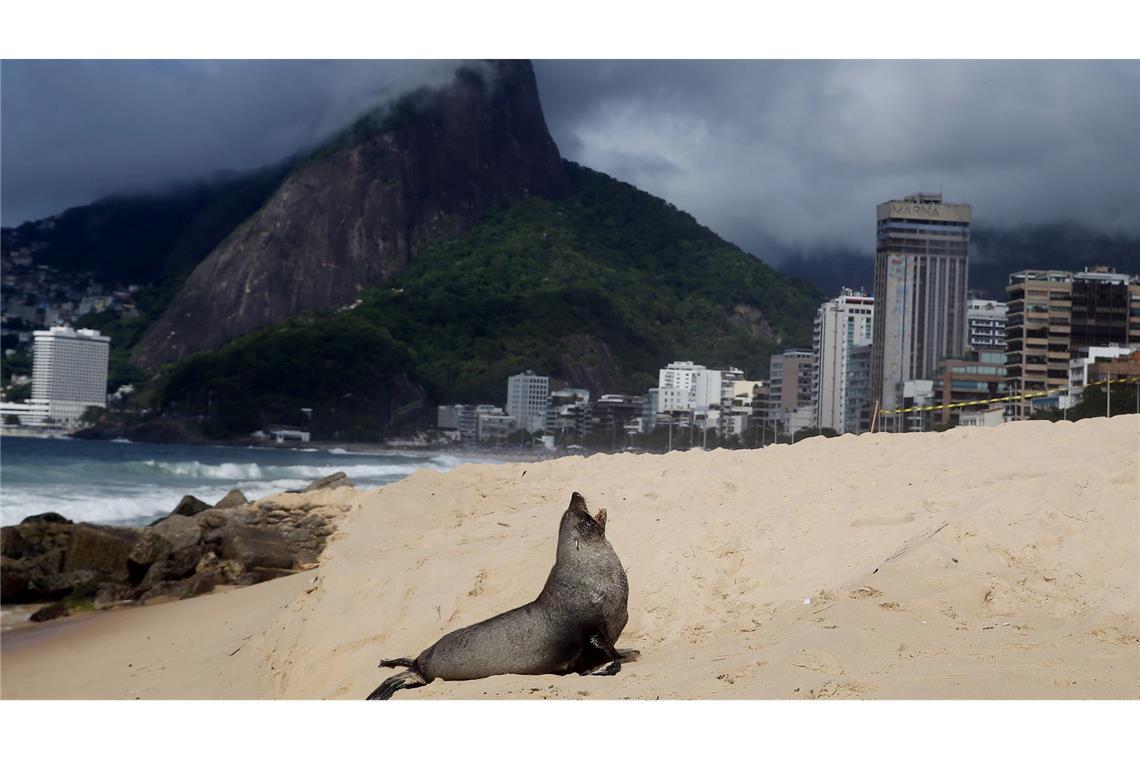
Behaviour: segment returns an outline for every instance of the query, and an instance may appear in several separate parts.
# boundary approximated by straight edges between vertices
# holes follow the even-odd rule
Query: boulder
[[[191,495],[185,495],[174,510],[172,511],[170,516],[175,516],[192,517],[213,507]],[[159,522],[165,521],[168,517]]]
[[[213,577],[209,574],[199,574],[194,576],[187,581],[184,588],[187,595],[199,595],[211,592],[215,587],[215,582]]]
[[[23,540],[18,526],[6,526],[0,529],[0,556],[17,559],[22,555],[23,544]]]
[[[299,545],[312,540],[314,537],[310,529],[302,528],[296,528],[287,532],[285,535],[286,540],[293,544],[297,544]]]
[[[222,560],[212,551],[207,551],[199,561],[196,567],[196,575],[210,577],[215,584],[230,585],[236,584],[237,580],[245,571],[241,562],[232,559]]]
[[[149,586],[139,586],[134,593],[138,601],[144,603],[158,597],[167,597],[180,598],[185,595],[185,587],[184,583],[176,581],[165,581]]]
[[[349,487],[354,487],[352,483],[348,479],[346,474],[342,471],[337,472],[314,481],[300,492],[304,493],[330,488]]]
[[[12,526],[7,526],[0,529],[3,556],[15,559],[45,554],[57,549],[62,552],[68,545],[73,526],[69,524],[60,524],[49,522],[33,522]]]
[[[98,573],[90,570],[81,569],[47,575],[35,581],[29,589],[36,594],[37,599],[59,599],[76,593],[85,596],[93,593],[101,577]]]
[[[177,515],[172,515],[158,524],[146,529],[157,534],[167,541],[170,546],[170,552],[174,552],[189,546],[197,545],[202,537],[202,531],[196,520],[189,516]]]
[[[35,611],[28,619],[34,622],[43,622],[68,615],[68,608],[63,602],[57,602],[40,608]]]
[[[227,514],[216,507],[194,516],[202,530],[210,530],[222,527],[228,522],[229,518]]]
[[[102,610],[109,609],[120,603],[130,600],[135,587],[121,583],[106,583],[99,586],[93,599],[93,605],[98,610]]]
[[[214,509],[229,509],[249,503],[243,493],[238,489],[231,489],[218,503],[214,505]]]
[[[0,601],[5,604],[16,603],[25,597],[28,589],[28,580],[27,575],[22,566],[22,561],[3,555],[0,559]]]
[[[49,553],[35,556],[16,558],[4,555],[0,560],[0,601],[6,604],[17,603],[32,603],[46,599],[42,590],[48,584],[46,580],[59,573],[63,554],[62,550],[56,549]]]
[[[145,568],[169,554],[172,549],[170,542],[152,528],[147,528],[142,533],[137,543],[133,546],[128,558],[131,565]]]
[[[48,523],[70,525],[74,522],[55,512],[48,512],[26,517],[20,524],[23,525],[37,523]]]
[[[133,546],[133,541],[124,534],[84,524],[74,526],[67,547],[64,552],[62,567],[63,572],[82,571],[90,571],[109,580],[125,580],[127,576],[127,561]]]
[[[258,567],[289,569],[293,567],[293,553],[284,538],[278,531],[267,528],[258,528],[230,523],[212,534],[210,543],[218,545],[216,552],[220,558],[239,561],[246,569]]]
[[[151,586],[164,581],[175,581],[183,579],[195,573],[199,562],[203,554],[203,550],[201,544],[194,544],[174,551],[166,557],[155,562],[149,566],[142,581],[142,585]]]

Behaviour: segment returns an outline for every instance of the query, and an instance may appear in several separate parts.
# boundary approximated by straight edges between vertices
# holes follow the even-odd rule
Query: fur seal
[[[539,596],[533,602],[447,634],[415,658],[382,659],[380,667],[407,667],[405,671],[386,679],[367,699],[387,699],[400,689],[418,688],[438,679],[467,680],[502,674],[584,674],[613,675],[619,671],[622,659],[632,659],[636,652],[619,653],[614,646],[627,623],[628,582],[623,566],[605,535],[606,509],[591,516],[585,499],[575,491],[560,522],[555,563]]]

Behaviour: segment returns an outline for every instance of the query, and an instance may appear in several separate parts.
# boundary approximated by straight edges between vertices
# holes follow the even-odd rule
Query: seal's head
[[[564,518],[564,523],[568,522],[578,534],[584,537],[595,536],[604,536],[607,517],[607,512],[603,507],[595,515],[591,515],[589,508],[585,499],[580,493],[574,492],[572,496]]]

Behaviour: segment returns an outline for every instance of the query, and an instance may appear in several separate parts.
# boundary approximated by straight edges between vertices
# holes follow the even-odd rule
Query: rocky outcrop
[[[205,441],[204,436],[194,428],[192,424],[185,421],[160,418],[140,422],[133,420],[105,420],[88,427],[78,429],[69,435],[74,438],[97,440],[126,439],[141,443],[191,443]]]
[[[241,490],[237,489],[231,489],[215,506],[216,509],[228,509],[244,505],[249,502]]]
[[[146,333],[134,356],[147,369],[221,344],[224,340],[279,322],[307,310],[347,307],[357,300],[362,289],[378,286],[405,268],[423,244],[467,231],[491,205],[535,195],[557,196],[569,187],[557,149],[546,127],[531,66],[528,61],[503,61],[460,67],[449,87],[417,92],[400,100],[387,112],[367,117],[299,164],[258,212],[228,236],[194,271],[160,319]]]
[[[289,569],[294,566],[294,554],[278,529],[245,525],[232,521],[211,534],[210,541],[217,545],[217,554],[221,559],[237,561],[246,569],[267,568]]]
[[[60,515],[41,515],[2,529],[2,557],[0,597],[4,603],[54,602],[62,606],[44,610],[39,620],[59,616],[78,604],[103,609],[125,602],[143,602],[162,596],[184,597],[204,593],[219,585],[244,585],[256,583],[313,566],[342,516],[352,507],[353,499],[331,496],[332,490],[352,486],[341,472],[313,482],[322,486],[304,494],[281,494],[252,504],[236,489],[212,507],[188,496],[178,506],[193,505],[192,514],[179,514],[177,510],[143,530],[72,523]]]
[[[563,341],[567,350],[560,356],[560,374],[571,387],[586,388],[593,394],[600,395],[620,385],[620,369],[607,344],[603,341],[591,335],[567,335]]]
[[[54,512],[48,512],[26,517],[20,524],[44,523],[71,524],[74,522],[59,514]]]
[[[173,510],[172,515],[191,517],[199,513],[210,509],[211,505],[198,499],[191,495],[185,495],[177,507]]]
[[[323,477],[312,482],[300,492],[307,493],[328,488],[354,487],[352,483],[347,477],[346,473],[339,471],[328,476]]]
[[[61,599],[81,587],[93,588],[99,583],[124,581],[128,579],[127,562],[136,540],[136,531],[83,524],[35,521],[2,528],[2,556],[0,560],[0,598],[6,603],[23,603]]]
[[[761,310],[748,304],[737,303],[729,317],[729,321],[732,325],[746,329],[751,337],[766,340],[774,340],[777,336]]]

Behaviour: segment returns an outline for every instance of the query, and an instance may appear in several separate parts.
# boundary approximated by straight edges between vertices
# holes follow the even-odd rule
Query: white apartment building
[[[529,370],[521,374],[510,376],[508,380],[507,407],[507,414],[515,418],[520,429],[525,429],[532,433],[542,430],[545,424],[549,395],[549,377],[539,376]]]
[[[17,418],[18,425],[25,426],[43,426],[49,416],[48,411],[49,406],[47,400],[30,400],[26,402],[0,402],[0,424],[6,425],[11,416]]]
[[[1129,345],[1123,346],[1112,345],[1108,346],[1095,346],[1079,349],[1076,355],[1069,361],[1069,394],[1076,398],[1080,396],[1088,382],[1088,372],[1089,366],[1095,364],[1098,359],[1115,359],[1129,356],[1138,346]]]
[[[812,405],[816,411],[815,427],[831,428],[840,433],[860,432],[849,428],[851,421],[849,391],[853,368],[851,360],[853,349],[872,344],[874,299],[860,292],[844,288],[839,296],[822,304],[818,310],[813,325],[813,350]]]
[[[716,415],[709,416],[710,409],[719,409],[722,399],[722,374],[720,370],[712,370],[700,365],[685,361],[671,363],[659,371],[659,384],[657,389],[657,413],[683,412],[701,416],[709,424]]]
[[[89,406],[105,408],[110,338],[92,330],[57,326],[44,330],[34,331],[33,385],[32,396],[33,401],[47,402],[48,418],[62,424],[75,424]]]
[[[981,351],[1005,351],[1006,343],[1006,324],[1007,304],[1001,301],[978,299],[970,299],[967,303],[967,340],[969,348]]]

